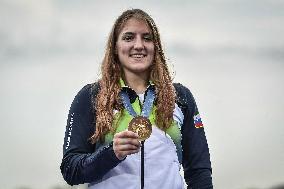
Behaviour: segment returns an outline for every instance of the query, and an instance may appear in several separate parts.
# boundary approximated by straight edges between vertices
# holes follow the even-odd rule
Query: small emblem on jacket
[[[203,125],[199,112],[198,112],[194,115],[193,119],[194,117],[194,122],[195,128],[202,128],[203,126]]]

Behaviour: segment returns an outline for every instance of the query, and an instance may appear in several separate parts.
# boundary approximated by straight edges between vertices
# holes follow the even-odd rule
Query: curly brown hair
[[[160,129],[165,130],[170,126],[173,120],[173,112],[175,104],[175,97],[176,97],[174,88],[169,70],[167,66],[165,56],[162,47],[158,30],[156,25],[151,17],[145,12],[139,9],[130,9],[122,13],[115,22],[107,42],[106,50],[101,69],[102,74],[102,78],[99,80],[100,90],[96,98],[92,102],[96,112],[96,128],[95,132],[90,138],[92,143],[102,140],[107,133],[114,130],[112,125],[113,123],[114,109],[122,112],[123,108],[119,95],[121,88],[119,82],[120,78],[123,77],[123,72],[116,53],[115,49],[119,34],[123,28],[127,20],[134,18],[144,21],[148,25],[152,32],[155,49],[153,64],[151,67],[150,76],[150,80],[155,84],[156,96],[156,124]]]

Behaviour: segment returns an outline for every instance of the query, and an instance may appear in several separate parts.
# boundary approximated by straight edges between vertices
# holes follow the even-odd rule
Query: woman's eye
[[[125,37],[124,35],[122,39],[126,41],[131,41],[133,38],[134,37],[130,35],[126,35]]]
[[[148,36],[144,36],[144,40],[147,41],[152,41],[152,36],[148,35],[150,36],[146,35]]]

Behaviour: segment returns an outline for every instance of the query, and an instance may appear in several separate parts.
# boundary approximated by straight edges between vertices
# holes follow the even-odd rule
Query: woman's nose
[[[136,49],[140,50],[144,48],[144,44],[142,38],[141,37],[137,37],[134,43],[134,49]]]

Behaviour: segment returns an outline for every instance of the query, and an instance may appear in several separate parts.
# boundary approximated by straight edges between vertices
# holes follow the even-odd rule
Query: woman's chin
[[[143,66],[134,66],[136,67],[127,68],[129,69],[124,69],[125,72],[130,72],[135,74],[148,73],[150,71],[150,67],[148,65],[147,67]]]

